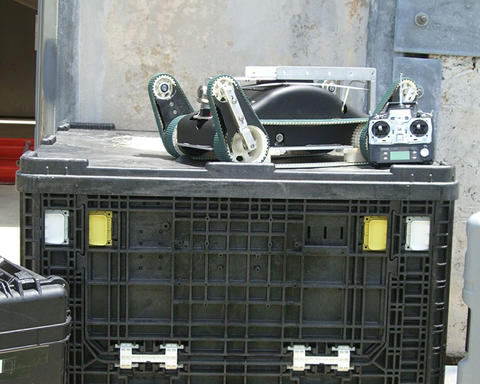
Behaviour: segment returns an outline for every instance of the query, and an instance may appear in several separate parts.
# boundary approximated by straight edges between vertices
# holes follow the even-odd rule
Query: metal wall
[[[368,3],[364,0],[319,1],[303,0],[212,0],[205,2],[183,0],[163,1],[133,0],[123,1],[105,0],[101,2],[78,2],[78,51],[76,61],[78,77],[71,87],[77,87],[78,103],[70,112],[75,120],[113,122],[121,129],[155,130],[155,124],[146,90],[149,77],[160,71],[171,72],[178,78],[189,97],[193,99],[196,89],[206,77],[219,73],[243,74],[244,65],[320,65],[365,66],[366,35],[368,16]]]
[[[449,353],[456,355],[463,355],[465,348],[465,338],[467,323],[467,309],[462,299],[463,278],[465,254],[467,247],[466,224],[472,213],[480,211],[480,131],[477,125],[480,120],[480,62],[477,58],[461,56],[438,56],[442,61],[443,73],[440,115],[439,115],[437,160],[456,165],[457,178],[460,184],[460,189],[455,211],[454,236],[452,262],[449,325],[447,345]]]
[[[394,51],[396,10],[405,5],[410,10],[419,3],[409,0],[212,0],[206,2],[187,0],[154,1],[148,0],[117,0],[90,1],[70,0],[58,2],[58,59],[54,76],[56,84],[54,99],[55,118],[43,126],[45,133],[53,132],[54,125],[64,120],[114,122],[118,129],[155,130],[155,123],[146,91],[148,81],[152,74],[162,71],[173,73],[183,85],[189,97],[193,99],[196,88],[206,77],[218,73],[242,74],[245,65],[292,65],[377,66],[380,83],[378,97],[391,80],[393,71],[401,71],[401,63],[413,64],[408,55]],[[457,205],[448,350],[450,354],[461,355],[464,351],[466,312],[461,297],[463,262],[466,241],[464,226],[467,216],[480,209],[480,195],[478,175],[480,136],[474,123],[480,119],[480,79],[475,57],[435,56],[417,53],[416,62],[428,75],[428,66],[442,70],[441,93],[439,84],[429,90],[432,96],[441,103],[439,112],[437,159],[456,165],[463,193]],[[406,28],[422,28],[414,25],[414,18],[406,17]],[[435,11],[435,4],[445,0],[428,0],[428,10]],[[437,28],[442,23],[433,20],[428,28]],[[54,0],[40,0],[44,3],[56,4]],[[432,12],[434,18],[443,13]],[[464,7],[469,13],[474,8]]]

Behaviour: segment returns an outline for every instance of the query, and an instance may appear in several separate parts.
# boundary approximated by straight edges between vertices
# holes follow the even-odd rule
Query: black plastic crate
[[[66,343],[70,333],[70,325],[71,319],[68,313],[68,289],[65,280],[53,276],[45,278],[12,263],[1,257],[0,259],[0,382],[15,384],[62,384],[66,382],[66,360],[67,350]]]
[[[396,166],[382,170],[360,167],[289,170],[269,165],[181,164],[129,147],[103,150],[126,140],[120,133],[102,132],[94,138],[79,132],[61,132],[55,144],[23,156],[17,183],[22,193],[22,263],[42,273],[61,275],[71,284],[70,304],[74,326],[69,346],[69,383],[119,384],[182,383],[306,383],[351,384],[443,383],[448,303],[453,206],[458,191],[451,166]],[[119,344],[139,344],[135,354],[163,355],[162,344],[181,344],[178,356],[179,369],[166,370],[151,362],[132,369],[119,369]],[[352,371],[338,372],[330,365],[314,365],[299,373],[291,370],[293,354],[288,348],[296,345],[312,348],[306,355],[337,356],[332,347],[345,346],[356,348],[351,353]],[[406,226],[410,217],[423,217],[430,221],[430,246],[424,251],[406,250]],[[365,218],[383,217],[387,222],[386,250],[372,251],[364,247]],[[64,213],[69,226],[63,244],[45,244],[45,214],[52,211]],[[89,216],[93,214],[109,223],[111,231],[102,246],[92,244]],[[77,147],[67,145],[73,139]]]

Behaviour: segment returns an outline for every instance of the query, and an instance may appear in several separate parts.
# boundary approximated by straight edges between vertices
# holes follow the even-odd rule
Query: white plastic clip
[[[116,348],[120,349],[120,363],[115,365],[123,369],[131,369],[139,366],[139,363],[159,363],[161,367],[167,370],[175,370],[182,367],[184,365],[178,363],[178,350],[184,348],[184,345],[171,344],[161,345],[160,348],[165,350],[165,354],[133,354],[133,349],[138,349],[139,345],[128,343],[123,343],[119,345],[115,345]]]
[[[288,351],[293,351],[293,365],[286,368],[291,369],[294,371],[304,371],[310,368],[310,365],[332,365],[332,368],[340,372],[347,372],[354,368],[350,366],[350,353],[356,349],[345,345],[343,346],[333,347],[331,351],[337,352],[337,356],[307,356],[305,351],[311,351],[311,347],[306,347],[303,345],[295,345],[292,347],[288,347]]]

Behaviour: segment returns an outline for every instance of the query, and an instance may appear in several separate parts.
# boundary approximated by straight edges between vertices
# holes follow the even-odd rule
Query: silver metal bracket
[[[248,151],[256,150],[256,143],[250,130],[248,127],[247,122],[241,107],[235,94],[233,86],[228,85],[224,85],[221,90],[231,110],[238,128],[239,132],[242,137]]]
[[[395,57],[393,63],[393,78],[397,80],[402,72],[414,80],[417,85],[423,90],[423,96],[418,98],[418,109],[429,113],[433,111],[434,123],[438,122],[438,116],[440,111],[442,74],[442,61],[439,59],[429,59],[410,57]]]
[[[139,348],[139,345],[128,343],[122,343],[114,346],[120,350],[120,363],[115,365],[123,369],[131,369],[139,366],[139,363],[159,363],[161,368],[168,370],[175,370],[182,367],[184,365],[178,363],[178,350],[184,348],[184,345],[170,344],[161,345],[160,348],[165,350],[165,354],[133,354],[133,350]]]
[[[295,345],[292,347],[288,347],[287,351],[293,351],[293,365],[286,367],[295,371],[304,371],[310,368],[310,365],[331,365],[333,369],[339,372],[347,372],[353,368],[350,364],[350,353],[356,349],[351,347],[342,345],[337,347],[333,347],[331,351],[337,352],[337,356],[307,356],[305,351],[311,351],[311,347],[307,347],[303,345]]]
[[[271,80],[286,81],[290,80],[301,81],[307,81],[338,82],[357,82],[366,83],[368,91],[367,113],[371,115],[376,105],[376,68],[352,67],[330,67],[308,66],[247,66],[245,69],[245,77],[236,79],[240,81],[249,80]],[[342,85],[337,83],[336,87]],[[350,89],[350,86],[345,89]]]

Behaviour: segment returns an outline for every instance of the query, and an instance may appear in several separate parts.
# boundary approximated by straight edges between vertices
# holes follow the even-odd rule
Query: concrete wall
[[[466,57],[438,56],[443,61],[443,73],[440,115],[439,119],[437,159],[456,166],[457,178],[460,184],[460,192],[455,211],[454,238],[452,261],[448,346],[449,354],[458,356],[463,355],[465,350],[466,316],[467,309],[461,298],[463,282],[464,257],[467,243],[466,234],[466,221],[471,214],[480,211],[480,129],[477,124],[480,120],[480,74],[476,58]]]
[[[146,89],[149,78],[155,73],[166,72],[174,74],[183,86],[188,96],[193,99],[196,90],[206,77],[220,73],[243,74],[245,65],[314,65],[359,66],[365,65],[365,57],[368,15],[368,2],[364,0],[315,1],[311,0],[210,0],[206,2],[187,0],[156,1],[142,0],[104,0],[92,7],[89,1],[78,2],[79,17],[82,21],[79,28],[78,87],[78,105],[75,114],[76,120],[115,122],[119,129],[155,130],[155,123]]]
[[[64,98],[70,98],[59,115],[59,119],[86,121],[113,122],[121,129],[156,130],[155,124],[146,90],[147,83],[152,74],[163,71],[175,74],[192,100],[197,86],[208,76],[218,73],[242,74],[245,65],[319,65],[360,66],[377,61],[370,57],[366,61],[367,33],[370,4],[377,18],[376,22],[385,25],[385,39],[392,39],[395,0],[212,0],[205,2],[182,0],[159,1],[137,0],[106,0],[96,2],[71,0],[72,8],[65,13],[75,12],[80,22],[76,31],[69,31],[77,45],[68,51],[72,65],[68,68],[69,80],[62,84]],[[456,210],[448,346],[448,354],[461,356],[464,352],[466,319],[466,309],[461,300],[463,261],[466,247],[465,220],[470,214],[480,210],[480,185],[477,180],[478,174],[480,136],[474,123],[480,120],[480,75],[473,58],[439,56],[443,63],[443,77],[437,158],[456,165],[461,191]],[[390,69],[392,59],[384,52],[387,56]],[[388,74],[382,71],[383,81]]]

